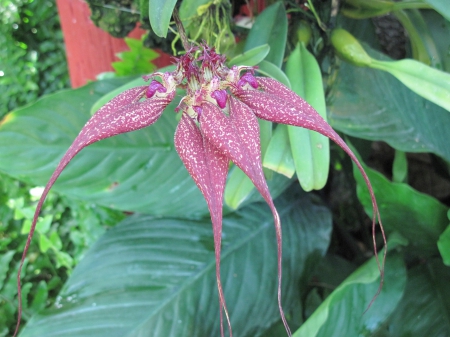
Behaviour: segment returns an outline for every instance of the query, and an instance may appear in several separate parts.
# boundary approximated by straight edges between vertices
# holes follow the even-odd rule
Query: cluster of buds
[[[42,205],[51,187],[66,166],[78,152],[90,144],[115,135],[141,129],[154,123],[161,115],[166,107],[175,97],[177,88],[186,89],[186,94],[181,100],[176,110],[182,113],[174,138],[175,147],[183,163],[205,198],[211,215],[214,237],[216,264],[216,274],[220,305],[221,335],[224,335],[224,313],[227,321],[230,336],[232,336],[231,325],[220,280],[220,262],[223,196],[230,160],[249,177],[272,211],[275,225],[278,250],[278,302],[280,313],[288,335],[291,335],[281,304],[282,246],[282,236],[280,219],[267,186],[262,167],[258,118],[274,122],[302,127],[318,132],[334,141],[350,156],[362,173],[369,188],[373,206],[373,227],[379,214],[374,194],[368,178],[358,160],[342,139],[330,126],[308,103],[286,87],[274,79],[255,76],[254,67],[234,66],[230,69],[225,66],[225,57],[215,52],[214,48],[203,45],[199,48],[191,48],[178,59],[175,71],[164,73],[158,72],[144,77],[150,84],[127,90],[110,101],[96,112],[83,128],[61,160],[46,186],[37,206],[23,257],[25,258]],[[18,278],[19,292],[19,305],[21,305],[20,274]],[[379,265],[381,274],[383,268]]]

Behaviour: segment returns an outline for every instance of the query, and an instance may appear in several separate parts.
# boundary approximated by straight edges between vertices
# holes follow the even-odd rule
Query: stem
[[[178,13],[178,10],[175,8],[173,12],[173,17],[179,33],[184,48],[187,53],[191,48],[191,46],[189,43],[182,23]]]

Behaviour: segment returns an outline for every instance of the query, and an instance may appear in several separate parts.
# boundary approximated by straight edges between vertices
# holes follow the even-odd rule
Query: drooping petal
[[[252,109],[256,116],[262,119],[278,123],[301,127],[315,131],[331,139],[345,151],[355,163],[362,174],[368,187],[372,202],[373,210],[372,224],[373,240],[375,255],[381,275],[380,287],[377,293],[378,294],[382,287],[384,272],[383,267],[386,255],[387,249],[384,250],[382,265],[380,264],[376,250],[375,231],[376,221],[378,217],[385,247],[387,244],[374,192],[367,175],[357,158],[344,141],[322,117],[318,113],[315,109],[304,100],[284,85],[273,79],[269,78],[257,77],[259,88],[265,91],[253,90],[247,90],[240,87],[236,87],[232,88],[232,93]]]
[[[208,138],[213,145],[219,149],[239,167],[243,170],[252,181],[269,206],[273,214],[275,226],[278,251],[278,301],[281,317],[289,336],[291,336],[290,330],[285,318],[281,303],[282,250],[282,236],[280,219],[269,191],[264,175],[261,160],[261,156],[258,121],[252,111],[246,105],[232,97],[229,97],[229,114],[228,118],[216,105],[206,101],[202,106],[203,110],[202,117],[200,120],[200,125],[204,135]]]
[[[174,143],[177,151],[186,168],[201,191],[207,203],[211,216],[213,228],[215,250],[216,268],[216,276],[219,296],[221,328],[221,336],[224,337],[222,307],[225,313],[229,328],[230,336],[232,336],[232,331],[221,282],[220,273],[221,238],[222,230],[223,196],[228,170],[228,159],[215,147],[210,142],[207,138],[203,137],[195,122],[184,112],[176,130]]]
[[[77,153],[87,146],[100,140],[111,137],[115,135],[140,129],[154,123],[161,115],[164,109],[174,97],[175,92],[169,94],[165,97],[159,97],[155,96],[142,102],[139,102],[147,89],[147,85],[127,90],[110,101],[96,112],[85,125],[63,157],[56,168],[45,187],[36,207],[31,227],[23,253],[18,275],[17,277],[19,306],[18,311],[18,321],[16,329],[16,334],[20,323],[21,313],[21,284],[20,280],[23,263],[28,251],[41,208],[51,187],[64,169]]]

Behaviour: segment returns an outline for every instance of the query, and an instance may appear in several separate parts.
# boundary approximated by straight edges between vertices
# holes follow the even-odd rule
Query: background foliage
[[[325,105],[329,123],[346,137],[365,165],[379,202],[381,216],[390,241],[383,292],[363,316],[379,285],[379,273],[373,256],[370,220],[371,202],[361,176],[340,149],[331,144],[329,164],[315,166],[310,174],[293,164],[299,150],[310,151],[309,163],[318,159],[310,142],[295,145],[286,128],[264,123],[260,125],[267,179],[281,215],[284,233],[283,290],[285,309],[295,336],[450,336],[449,235],[450,173],[448,145],[450,112],[440,104],[428,100],[426,85],[416,93],[406,86],[401,68],[391,57],[422,61],[421,83],[432,82],[435,68],[449,78],[450,10],[440,0],[407,1],[349,0],[340,2],[339,12],[332,11],[332,1],[267,1],[263,2],[190,0],[176,1],[90,1],[97,24],[115,34],[132,28],[132,22],[151,20],[153,39],[170,52],[175,37],[169,28],[173,7],[178,6],[190,38],[199,42],[204,38],[227,54],[230,64],[259,65],[259,73],[271,76]],[[204,201],[176,155],[172,140],[177,121],[173,103],[153,127],[102,141],[83,150],[60,177],[42,213],[24,273],[25,317],[30,320],[23,330],[21,336],[103,336],[112,334],[104,325],[127,336],[160,335],[216,336],[218,329],[217,295],[215,290],[212,233]],[[30,187],[44,185],[57,162],[91,113],[108,99],[131,86],[142,85],[141,78],[118,76],[77,89],[58,92],[8,114],[0,123],[1,206],[0,211],[0,288],[1,302],[0,325],[4,336],[14,323],[17,263],[38,191]],[[223,254],[223,282],[236,336],[286,336],[276,310],[276,261],[274,232],[268,211],[238,169],[231,167],[226,194]],[[116,66],[117,75],[132,75],[149,70],[141,58],[155,56],[138,41],[130,42],[132,49]],[[346,55],[342,47],[352,43],[346,37],[331,41],[333,27],[343,27],[353,34],[365,50]],[[305,192],[304,175],[330,171],[327,184],[320,191]],[[390,74],[373,66],[380,61],[390,65]],[[148,11],[158,5],[158,16]],[[310,80],[302,84],[296,79],[306,77]],[[377,231],[378,250],[383,248]],[[317,72],[311,71],[311,63],[317,64]],[[168,34],[167,41],[155,36]],[[417,81],[414,71],[408,75]],[[249,17],[256,21],[248,26]]]

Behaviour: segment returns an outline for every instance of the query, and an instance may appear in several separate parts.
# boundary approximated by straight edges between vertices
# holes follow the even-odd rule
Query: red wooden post
[[[128,47],[123,39],[115,38],[94,25],[90,19],[90,10],[87,4],[81,0],[56,0],[66,47],[66,51],[72,88],[76,88],[85,84],[89,80],[95,80],[96,76],[100,73],[113,70],[111,63],[118,60],[115,54],[128,50]],[[170,64],[170,55],[165,54],[151,62],[160,67]],[[135,38],[140,38],[146,31],[136,27],[128,36]]]

